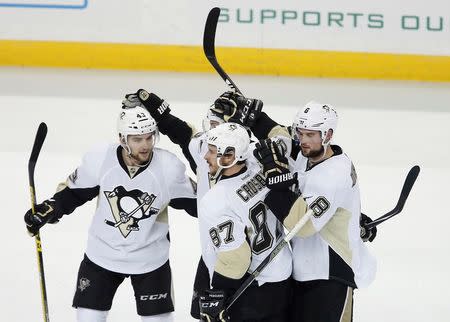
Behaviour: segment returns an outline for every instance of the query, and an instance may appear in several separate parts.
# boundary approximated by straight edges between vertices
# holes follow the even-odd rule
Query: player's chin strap
[[[325,144],[322,144],[323,149],[323,153],[321,157],[321,159],[324,159],[327,152],[327,151],[329,144],[328,142],[327,144],[323,145]]]
[[[124,148],[127,153],[128,157],[129,157],[135,161],[136,161],[139,163],[135,166],[140,167],[146,167],[150,163],[152,159],[153,151],[150,153],[148,161],[144,164],[139,164],[140,160],[133,155],[132,156],[131,149],[128,144],[126,138],[124,143],[122,140],[120,141],[122,148]],[[156,139],[154,139],[153,143],[153,147],[156,142]]]
[[[211,176],[211,179],[215,181],[216,182],[221,178],[219,177],[223,174],[223,170],[226,169],[230,168],[236,164],[238,160],[235,158],[233,162],[231,164],[227,165],[222,165],[220,161],[220,160],[223,155],[221,153],[219,156],[219,153],[216,160],[218,167],[218,169],[215,174]]]
[[[128,145],[121,142],[121,145],[123,149],[127,152],[127,156],[135,161],[136,161],[139,163],[134,166],[139,167],[146,167],[151,162],[152,158],[153,150],[150,154],[149,159],[145,164],[139,164],[140,160],[133,155],[132,156],[131,150]]]
[[[329,130],[328,129],[324,135],[323,133],[324,137],[322,141],[322,145],[324,150],[321,158],[323,159],[325,156],[327,152],[327,148],[330,146],[331,140],[331,136],[328,141],[328,142],[325,143],[327,136]]]

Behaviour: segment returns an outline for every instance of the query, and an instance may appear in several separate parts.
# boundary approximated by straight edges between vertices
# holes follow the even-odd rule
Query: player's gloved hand
[[[199,304],[200,306],[200,321],[213,322],[229,322],[230,318],[227,311],[225,310],[226,302],[226,293],[222,290],[206,290],[203,295],[200,296]]]
[[[261,100],[242,97],[238,99],[238,110],[233,117],[230,118],[229,122],[234,122],[239,123],[250,128],[253,127],[260,115],[263,107],[263,103]]]
[[[253,126],[260,115],[262,110],[263,104],[262,100],[246,98],[239,93],[233,91],[229,91],[224,93],[216,100],[212,109],[213,113],[224,120],[226,122],[234,122],[249,127]]]
[[[238,105],[238,97],[244,97],[240,93],[232,91],[228,91],[220,95],[215,101],[212,109],[213,114],[222,119],[227,123],[230,117],[234,116],[237,111]]]
[[[36,235],[41,227],[48,223],[52,224],[57,223],[62,216],[56,209],[55,204],[56,204],[54,199],[49,199],[35,206],[35,213],[33,214],[31,209],[28,210],[25,215],[24,218],[28,232],[32,236]]]
[[[371,228],[366,228],[366,225],[373,221],[371,218],[366,215],[362,213],[361,212],[360,221],[360,233],[361,239],[365,242],[370,241],[368,242],[372,242],[375,238],[377,233],[377,229],[376,226]]]
[[[266,184],[269,189],[280,190],[288,190],[297,180],[297,173],[292,174],[289,169],[288,158],[283,154],[283,150],[280,145],[270,139],[265,139],[258,142],[253,153],[257,160],[261,163],[266,180]]]
[[[138,106],[142,106],[148,110],[148,111],[158,124],[166,115],[168,115],[170,112],[169,104],[165,101],[153,93],[148,93],[145,89],[140,89],[135,93],[125,95],[125,98],[122,102],[122,108],[132,108]]]

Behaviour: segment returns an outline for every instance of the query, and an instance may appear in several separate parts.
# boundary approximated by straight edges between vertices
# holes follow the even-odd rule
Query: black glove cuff
[[[298,197],[295,193],[289,190],[281,191],[274,190],[270,190],[266,196],[264,202],[267,206],[274,214],[279,221],[283,222],[288,215],[293,205]]]
[[[269,189],[274,190],[282,191],[287,192],[285,191],[290,191],[289,189],[296,183],[297,179],[296,173],[292,174],[292,173],[288,171],[284,171],[283,172],[284,168],[279,167],[279,172],[274,171],[266,173],[266,184]],[[270,170],[274,170],[272,167]]]
[[[222,275],[216,272],[214,272],[212,277],[212,281],[211,284],[214,289],[221,289],[223,290],[229,295],[240,287],[243,279],[233,279]]]
[[[273,128],[279,125],[278,123],[277,123],[268,116],[265,112],[261,112],[259,116],[252,126],[251,125],[251,129],[256,138],[260,139],[264,139],[268,137],[268,135]]]
[[[64,214],[61,207],[60,202],[60,201],[56,199],[53,206],[53,210],[54,214],[52,220],[54,220],[54,222],[57,222]]]
[[[149,93],[144,90],[140,90],[138,96],[144,106],[155,120],[158,124],[162,119],[162,118],[169,114],[170,112],[169,104],[155,94],[153,93]]]

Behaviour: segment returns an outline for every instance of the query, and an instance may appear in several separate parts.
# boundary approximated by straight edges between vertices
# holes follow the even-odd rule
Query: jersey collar
[[[128,168],[123,159],[122,154],[123,147],[120,144],[117,148],[116,152],[117,158],[121,167],[127,174],[130,178],[130,179],[134,178],[147,169],[149,165],[151,163],[151,159],[145,166],[139,167],[139,168],[135,174],[133,175],[129,172]],[[153,153],[152,156],[153,158]]]
[[[308,159],[307,163],[306,171],[308,171],[315,167],[316,166],[331,158],[342,154],[343,152],[341,147],[337,145],[330,145],[331,148],[333,152],[333,155],[330,157],[319,162],[315,163],[311,165]]]
[[[247,171],[247,167],[245,165],[243,168],[236,173],[228,176],[224,175],[221,176],[219,180],[223,180],[228,179],[239,176],[240,175],[246,172]]]

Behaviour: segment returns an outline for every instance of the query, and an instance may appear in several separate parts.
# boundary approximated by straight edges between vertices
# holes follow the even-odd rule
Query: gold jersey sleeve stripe
[[[289,138],[291,137],[289,132],[287,128],[279,125],[272,128],[268,135],[268,138],[277,137],[275,136],[280,136],[284,137]]]
[[[348,231],[351,217],[351,213],[347,210],[342,208],[338,208],[335,213],[326,224],[320,231],[320,234],[322,237],[337,254],[351,267],[352,265],[352,252],[350,248],[349,236]]]
[[[230,278],[234,279],[238,279],[242,278],[247,271],[250,265],[251,259],[251,252],[250,247],[246,241],[241,246],[236,249],[229,251],[223,251],[218,253],[217,260],[215,266],[215,271],[221,275]]]
[[[298,222],[302,219],[308,210],[308,206],[303,198],[299,197],[292,206],[287,216],[283,222],[284,226],[290,231],[296,224]],[[297,236],[305,238],[317,233],[310,218],[306,223],[300,230],[297,234]]]

